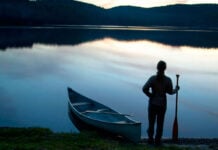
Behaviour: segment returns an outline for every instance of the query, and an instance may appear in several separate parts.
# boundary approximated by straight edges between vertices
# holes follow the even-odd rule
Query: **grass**
[[[78,134],[64,133],[54,133],[48,129],[42,128],[0,128],[0,150],[134,150],[152,150],[156,149],[167,150],[180,150],[186,148],[182,148],[174,146],[166,146],[155,148],[157,147],[150,147],[146,144],[136,144],[121,140],[117,140],[113,138],[100,135],[95,132],[91,132],[85,131]]]

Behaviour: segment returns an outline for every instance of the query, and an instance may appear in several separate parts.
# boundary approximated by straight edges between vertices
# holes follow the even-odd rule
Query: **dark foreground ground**
[[[153,146],[147,145],[146,140],[142,140],[142,142],[137,144],[131,143],[121,138],[115,138],[110,136],[100,135],[95,132],[91,132],[85,131],[78,134],[64,133],[54,133],[48,129],[40,128],[0,128],[0,150],[146,150],[157,149],[166,150],[199,149],[211,149],[218,150],[218,139],[180,139],[178,143],[172,143],[172,141],[168,139],[164,139],[164,144],[160,147]]]

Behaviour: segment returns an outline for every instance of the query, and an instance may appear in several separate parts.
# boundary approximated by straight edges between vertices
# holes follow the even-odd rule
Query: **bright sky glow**
[[[109,8],[124,5],[129,5],[133,6],[146,7],[146,8],[151,7],[162,6],[174,4],[196,4],[209,3],[213,3],[218,4],[218,0],[145,0],[147,1],[143,0],[78,0],[76,1],[80,1],[96,5],[105,8]]]

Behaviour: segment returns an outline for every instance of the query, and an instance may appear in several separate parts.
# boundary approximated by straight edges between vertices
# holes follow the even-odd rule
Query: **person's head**
[[[165,64],[167,63],[161,60],[157,63],[157,69],[159,73],[164,73],[164,70],[165,72],[167,65]]]

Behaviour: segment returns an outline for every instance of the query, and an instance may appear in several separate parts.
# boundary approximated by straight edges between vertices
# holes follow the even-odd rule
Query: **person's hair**
[[[157,70],[160,71],[164,71],[165,70],[167,66],[166,67],[166,62],[165,62],[161,60],[157,63]]]

